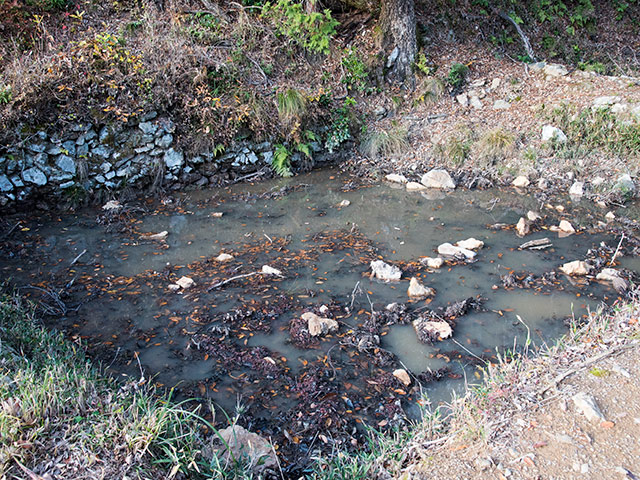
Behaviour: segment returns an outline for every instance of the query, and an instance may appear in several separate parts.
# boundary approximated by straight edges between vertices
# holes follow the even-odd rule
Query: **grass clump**
[[[469,127],[462,127],[443,141],[435,145],[433,149],[433,155],[438,159],[458,167],[462,166],[466,162],[469,157],[474,138],[474,133]]]
[[[515,145],[515,136],[511,133],[501,128],[497,128],[486,132],[482,135],[476,145],[478,157],[479,160],[489,164],[505,159],[509,154],[513,152]]]
[[[300,121],[306,112],[307,104],[306,98],[303,92],[294,88],[288,88],[285,90],[277,93],[276,98],[277,108],[279,116],[283,124],[290,126],[295,123]]]
[[[441,79],[433,77],[427,77],[421,81],[417,89],[419,93],[417,98],[417,102],[421,102],[427,104],[434,104],[441,98],[445,90],[445,86]]]
[[[391,129],[371,132],[366,136],[361,145],[361,150],[363,154],[371,158],[385,158],[400,155],[404,153],[409,149],[410,145],[408,137],[408,131],[405,127],[398,125],[393,125]]]
[[[469,69],[466,65],[459,63],[454,63],[450,68],[447,79],[452,88],[457,89],[463,86],[466,81],[466,77],[468,73]]]
[[[3,296],[0,302],[0,386],[0,478],[36,478],[27,472],[54,475],[58,478],[125,478],[249,478],[241,460],[223,462],[209,447],[214,427],[182,404],[173,404],[168,396],[158,397],[155,391],[142,380],[121,385],[103,376],[87,362],[81,348],[68,342],[59,334],[50,332],[36,322],[31,311],[15,297]],[[65,458],[63,463],[54,458]]]

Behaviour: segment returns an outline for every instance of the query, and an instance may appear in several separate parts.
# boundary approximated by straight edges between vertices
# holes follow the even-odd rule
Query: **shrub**
[[[368,87],[367,82],[369,73],[367,68],[363,61],[362,61],[354,47],[345,50],[345,53],[341,61],[341,63],[345,70],[345,73],[341,80],[347,87],[348,90],[356,90],[361,93],[371,94],[374,88]]]
[[[454,63],[451,67],[447,79],[449,84],[455,89],[456,89],[464,85],[469,68],[465,65],[460,63]]]
[[[279,0],[276,4],[267,1],[262,8],[262,15],[271,21],[279,33],[287,37],[305,49],[313,53],[329,54],[330,38],[335,34],[339,22],[332,17],[330,10],[326,9],[322,12],[305,13],[300,3],[292,3],[292,0]]]

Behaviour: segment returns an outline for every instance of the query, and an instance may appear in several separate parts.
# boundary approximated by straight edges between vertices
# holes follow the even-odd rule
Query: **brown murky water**
[[[363,423],[388,429],[420,414],[420,407],[445,401],[475,375],[481,359],[491,360],[498,351],[523,348],[528,332],[535,346],[554,341],[566,331],[566,319],[582,316],[603,301],[611,303],[619,296],[608,284],[575,280],[554,273],[562,263],[588,256],[607,257],[602,242],[614,250],[619,238],[603,232],[582,233],[562,238],[545,229],[558,223],[559,216],[530,197],[494,190],[428,194],[412,193],[387,185],[357,187],[334,172],[325,171],[294,178],[177,196],[110,215],[95,208],[73,214],[26,219],[1,245],[0,267],[5,277],[23,293],[46,305],[48,324],[86,342],[90,352],[115,374],[139,376],[141,367],[157,384],[176,388],[181,397],[209,398],[227,411],[244,405],[244,423],[279,442],[291,468],[302,465],[312,449],[357,439]],[[409,321],[429,311],[441,316],[448,305],[472,297],[483,305],[449,321],[454,327],[453,339],[421,344]],[[428,270],[418,260],[434,254],[438,245],[473,237],[486,242],[473,263],[449,261],[440,270]],[[319,338],[311,338],[299,318],[303,311],[319,312],[322,305],[340,323],[338,332]],[[511,229],[488,229],[497,222],[512,225],[530,209],[544,214],[539,230],[520,240]],[[369,261],[379,258],[402,267],[403,280],[389,284],[369,278]],[[406,291],[411,275],[438,292],[432,300],[409,302]],[[242,278],[209,291],[210,286],[233,277],[259,271],[264,264],[282,270],[283,277],[256,275]],[[586,208],[565,203],[572,223],[595,224]],[[522,242],[544,237],[551,239],[553,247],[542,251],[518,250]],[[194,287],[174,293],[168,286],[184,275],[197,282]],[[406,312],[393,318],[381,312],[393,302],[406,305]],[[403,385],[391,373],[401,367],[412,374],[412,385]],[[166,241],[142,240],[140,233],[169,231]],[[367,333],[377,335],[379,342],[357,346]],[[622,258],[628,269],[640,268],[636,258]],[[222,251],[235,257],[226,263],[214,260]],[[511,273],[516,285],[502,282]],[[337,207],[342,200],[350,200],[350,206]]]

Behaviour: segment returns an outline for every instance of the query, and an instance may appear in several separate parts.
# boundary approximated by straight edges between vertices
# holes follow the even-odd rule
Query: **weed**
[[[299,90],[292,88],[288,88],[285,90],[277,93],[276,98],[277,108],[279,116],[284,125],[290,126],[295,122],[300,122],[306,111],[307,101],[305,95]]]
[[[274,172],[282,177],[291,177],[292,173],[290,168],[291,154],[290,150],[283,144],[279,144],[275,146],[276,148],[271,165]]]
[[[447,79],[449,84],[455,89],[457,89],[464,85],[469,69],[466,65],[459,63],[454,63],[450,68]]]
[[[590,61],[586,62],[578,62],[578,68],[583,71],[590,72],[594,72],[602,75],[606,74],[607,70],[606,66],[603,63],[595,61]]]
[[[374,89],[368,86],[367,82],[369,73],[367,68],[363,61],[360,58],[354,47],[345,50],[341,63],[345,70],[345,73],[341,80],[347,87],[348,90],[357,90],[358,92],[368,94],[373,93]]]
[[[348,96],[342,107],[335,110],[332,115],[332,121],[327,134],[327,138],[325,142],[325,148],[331,153],[344,142],[351,138],[351,127],[354,115],[352,108],[356,102]]]
[[[478,156],[479,159],[492,164],[497,161],[504,159],[510,153],[511,153],[515,145],[515,139],[514,135],[500,128],[496,128],[487,132],[482,135],[476,145]]]
[[[473,142],[473,131],[467,127],[460,127],[457,132],[451,135],[443,142],[435,145],[433,153],[435,157],[448,162],[458,167],[464,164],[468,158],[471,150],[471,146]]]
[[[445,90],[445,85],[439,78],[430,77],[421,81],[418,87],[419,96],[415,101],[427,104],[432,104],[437,102],[443,94]]]
[[[13,97],[12,89],[11,86],[7,85],[0,88],[0,104],[6,104],[10,103]]]
[[[410,145],[408,138],[408,133],[407,128],[394,124],[392,128],[388,130],[376,131],[369,133],[361,144],[361,150],[363,154],[371,158],[385,158],[400,155],[406,151]]]
[[[416,59],[413,65],[415,71],[420,73],[426,76],[430,76],[434,74],[437,70],[437,66],[430,65],[425,54],[421,52],[417,54]]]

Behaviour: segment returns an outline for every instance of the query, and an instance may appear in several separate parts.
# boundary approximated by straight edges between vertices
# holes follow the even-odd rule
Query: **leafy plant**
[[[290,0],[278,0],[277,3],[266,2],[262,9],[262,16],[270,20],[280,35],[284,35],[310,52],[328,54],[331,36],[335,35],[339,22],[333,18],[329,9],[319,12],[306,13],[301,3],[295,3]]]
[[[6,104],[10,103],[13,97],[12,89],[10,85],[7,85],[0,88],[0,104]]]
[[[333,112],[332,118],[332,122],[329,129],[325,143],[325,148],[331,153],[345,141],[351,138],[351,125],[353,117],[352,107],[356,102],[348,96],[342,107],[339,108]]]
[[[447,79],[449,84],[455,89],[459,88],[465,83],[469,68],[465,65],[460,63],[454,63],[450,68],[449,73]]]
[[[367,85],[368,74],[368,70],[366,66],[353,46],[349,49],[345,50],[345,54],[342,58],[341,63],[345,70],[345,73],[341,80],[347,87],[348,90],[356,90],[362,93],[370,94],[375,90]]]
[[[291,177],[292,173],[290,169],[291,152],[289,150],[284,144],[279,144],[275,146],[276,148],[271,165],[274,172],[278,175],[282,177]]]
[[[419,72],[426,76],[430,76],[434,74],[437,70],[437,66],[430,65],[425,54],[421,52],[419,52],[416,57],[416,59],[413,65],[415,71]]]

